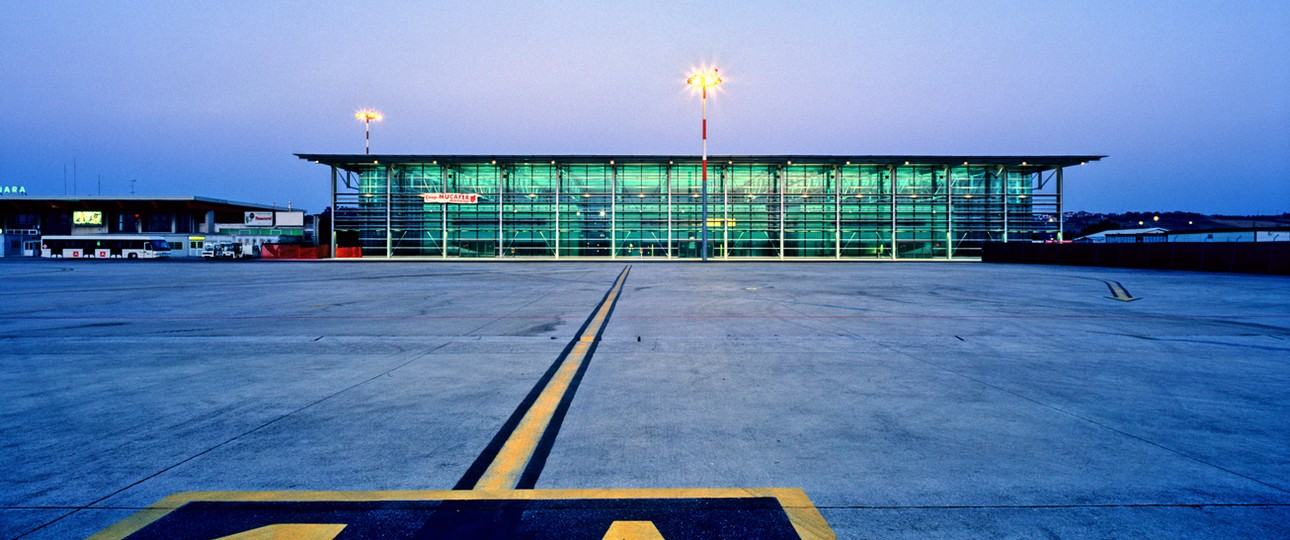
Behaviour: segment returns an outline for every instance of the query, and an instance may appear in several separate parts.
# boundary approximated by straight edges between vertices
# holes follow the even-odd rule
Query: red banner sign
[[[478,200],[478,194],[454,193],[424,193],[422,196],[425,203],[465,204],[477,204]]]

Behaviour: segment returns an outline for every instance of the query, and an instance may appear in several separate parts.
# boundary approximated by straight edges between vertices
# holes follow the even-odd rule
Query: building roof
[[[176,207],[197,210],[209,210],[234,212],[249,211],[288,211],[288,207],[233,201],[207,197],[189,196],[102,195],[104,196],[10,196],[0,197],[0,210],[28,211],[42,209],[96,210],[110,207],[123,209]],[[292,208],[296,211],[304,211],[299,208]]]
[[[1099,238],[1107,236],[1129,236],[1143,234],[1155,234],[1168,232],[1168,230],[1160,227],[1152,227],[1150,228],[1120,229],[1102,231],[1083,236],[1077,239]]]
[[[969,155],[811,155],[785,154],[781,155],[710,155],[709,162],[732,162],[738,164],[786,163],[791,162],[840,165],[850,164],[881,165],[927,165],[944,166],[979,165],[1002,166],[1015,170],[1044,170],[1080,165],[1105,158],[1105,155],[1053,155],[991,156]],[[593,155],[452,155],[422,154],[416,155],[394,154],[369,155],[363,154],[296,154],[299,158],[318,163],[344,168],[374,163],[427,163],[435,161],[446,163],[477,163],[495,161],[513,163],[607,164],[611,161],[618,163],[660,163],[666,161],[699,162],[701,157],[693,155],[620,155],[603,154]]]
[[[1273,225],[1265,227],[1212,228],[1206,229],[1193,229],[1168,231],[1167,234],[1172,235],[1195,234],[1230,233],[1249,232],[1283,232],[1290,231],[1290,227],[1278,225]]]

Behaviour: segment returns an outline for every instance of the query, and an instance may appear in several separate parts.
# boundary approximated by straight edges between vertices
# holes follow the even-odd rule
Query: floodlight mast
[[[688,85],[699,88],[701,93],[702,121],[702,166],[701,189],[701,260],[706,262],[708,257],[708,223],[707,166],[708,162],[706,146],[707,137],[706,122],[706,100],[709,87],[715,87],[722,82],[717,68],[713,68],[710,72],[695,73],[686,80]]]
[[[365,155],[370,155],[370,123],[373,121],[379,121],[383,119],[383,115],[378,111],[371,109],[362,109],[355,113],[355,118],[363,121],[365,125]]]

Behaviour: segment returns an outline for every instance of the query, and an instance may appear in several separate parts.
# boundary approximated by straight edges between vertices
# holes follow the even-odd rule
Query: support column
[[[728,190],[728,186],[730,175],[730,164],[723,168],[722,174],[720,177],[722,183],[723,201],[723,230],[722,259],[728,259],[729,245],[729,220],[728,213],[729,207]]]
[[[1064,240],[1064,202],[1063,169],[1061,166],[1056,169],[1056,203],[1058,218],[1058,227],[1057,240],[1059,244]]]
[[[503,225],[504,207],[504,193],[503,178],[501,169],[493,162],[494,171],[494,175],[497,191],[498,217],[498,228],[496,236],[496,257],[501,258],[505,256]]]
[[[610,165],[611,179],[610,201],[611,205],[610,212],[611,229],[610,240],[611,259],[616,259],[618,248],[616,236],[616,214],[617,182],[616,167],[611,161]]]
[[[554,232],[555,258],[559,260],[560,254],[560,220],[561,192],[562,174],[561,169],[553,163],[551,164],[555,171],[555,227]]]
[[[779,259],[784,259],[785,255],[785,191],[784,187],[786,174],[785,167],[781,166],[775,179],[779,193]]]
[[[896,197],[897,193],[896,184],[896,167],[890,164],[888,168],[889,178],[890,204],[891,230],[890,233],[890,242],[891,260],[897,260],[897,208]]]
[[[330,165],[331,177],[331,185],[330,230],[330,255],[333,259],[337,256],[336,235],[337,197],[337,170],[335,165]]]
[[[1008,242],[1009,217],[1008,213],[1008,180],[1006,167],[1000,167],[999,171],[999,184],[1002,195],[1003,223],[1002,239],[1004,243]]]
[[[385,171],[387,180],[386,185],[387,190],[386,205],[386,259],[392,258],[392,165],[386,164]]]
[[[216,234],[215,225],[215,212],[212,210],[207,211],[205,220],[206,222],[206,229],[205,234],[212,235]]]
[[[840,242],[841,238],[840,227],[840,202],[842,197],[841,186],[842,174],[837,165],[833,166],[833,187],[835,202],[835,259],[841,259],[841,249]]]
[[[671,176],[672,168],[670,163],[665,172],[667,207],[667,259],[673,259],[673,236],[672,191]]]
[[[441,244],[442,258],[447,258],[448,254],[448,238],[447,213],[448,205],[445,203],[440,204],[442,224],[441,239]],[[448,193],[448,172],[446,166],[440,166],[441,193]]]
[[[953,199],[951,168],[945,165],[943,172],[946,189],[946,243],[947,259],[952,259],[953,255]]]

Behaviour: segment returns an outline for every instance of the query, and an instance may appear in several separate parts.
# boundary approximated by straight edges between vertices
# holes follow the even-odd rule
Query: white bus
[[[78,235],[76,236],[42,236],[41,241],[41,258],[123,258],[130,259],[153,258],[170,258],[170,246],[164,238],[138,235]]]

